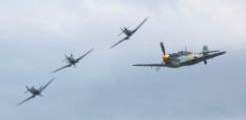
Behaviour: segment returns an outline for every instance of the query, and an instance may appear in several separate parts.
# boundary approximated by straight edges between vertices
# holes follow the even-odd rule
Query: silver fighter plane
[[[122,39],[110,47],[111,49],[123,42],[130,39],[132,35],[136,33],[141,26],[148,20],[148,17],[146,18],[133,30],[129,30],[129,27],[127,27],[121,28],[121,32],[122,31],[119,35],[119,36],[123,34],[127,35]]]
[[[26,99],[16,105],[19,106],[28,101],[36,97],[37,96],[42,96],[42,92],[56,79],[54,78],[50,80],[46,85],[42,86],[39,88],[31,87],[30,89],[27,85],[26,87],[27,91],[24,93],[30,92],[32,95]]]
[[[65,55],[65,59],[68,64],[62,67],[57,69],[50,73],[55,73],[62,70],[66,68],[72,67],[72,66],[76,67],[76,65],[79,61],[85,57],[94,50],[92,49],[90,50],[85,53],[85,54],[78,58],[74,58],[73,54],[72,54],[69,56]]]
[[[176,53],[171,54],[167,54],[163,43],[161,42],[160,44],[163,55],[162,56],[162,63],[156,64],[135,64],[132,66],[139,66],[156,67],[163,67],[178,68],[180,67],[193,65],[202,62],[204,62],[204,64],[207,64],[207,60],[211,59],[218,56],[222,55],[226,53],[226,51],[222,51],[216,50],[210,51],[207,46],[205,46],[203,47],[203,51],[199,53],[193,53],[186,50],[187,51],[180,51]]]

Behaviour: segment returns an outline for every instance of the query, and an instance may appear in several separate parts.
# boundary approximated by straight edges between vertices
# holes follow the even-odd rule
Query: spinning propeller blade
[[[117,35],[120,36],[124,33],[124,29],[123,28],[119,28],[121,29],[121,33]]]
[[[28,86],[24,86],[26,87],[26,91],[23,93],[25,94],[29,92],[29,87]]]
[[[162,41],[160,44],[160,45],[163,55],[166,55],[165,47]]]
[[[130,29],[129,25],[128,27],[120,28],[121,29],[121,33],[117,36],[120,36],[127,31],[129,31],[129,27]]]

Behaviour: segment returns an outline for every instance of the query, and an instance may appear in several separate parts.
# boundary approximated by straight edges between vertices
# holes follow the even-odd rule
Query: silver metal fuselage
[[[180,51],[180,52],[172,54],[170,54],[170,59],[167,63],[166,61],[166,66],[172,68],[178,68],[180,67],[193,65],[204,61],[203,59],[199,59],[199,58],[203,58],[204,56],[204,54],[200,53],[194,53],[186,51]],[[226,53],[224,52],[217,52],[213,53],[209,53],[206,55],[211,55],[215,57]]]

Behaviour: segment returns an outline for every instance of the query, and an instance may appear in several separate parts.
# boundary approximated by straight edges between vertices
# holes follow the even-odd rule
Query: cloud
[[[220,120],[226,119],[231,120],[245,118],[245,97],[244,66],[245,57],[244,53],[245,35],[245,1],[213,0],[136,0],[132,1],[128,0],[83,0],[63,1],[59,0],[49,1],[45,0],[39,1],[26,0],[22,1],[2,1],[0,5],[0,53],[3,57],[1,61],[2,73],[0,80],[2,101],[0,111],[6,112],[5,116],[0,116],[1,119],[48,119],[52,118],[61,119],[112,119],[120,120],[125,119],[135,120],[152,119],[180,119],[195,120],[199,119]],[[164,69],[159,72],[146,68],[135,68],[130,64],[139,63],[160,63],[160,54],[159,41],[164,41],[169,53],[183,49],[185,45],[199,52],[202,45],[207,44],[213,49],[225,49],[231,52],[210,62],[207,66],[199,65],[178,69]],[[51,77],[57,77],[56,81],[45,93],[45,98],[35,99],[18,110],[10,106],[23,98],[22,91],[25,85],[43,83]],[[84,59],[76,69],[70,69],[54,75],[47,74],[52,70],[62,65],[63,54],[73,53],[77,57],[91,47],[95,47],[95,52]],[[133,28],[147,16],[151,17],[142,28],[130,40],[113,50],[108,50],[109,46],[121,38],[116,35],[120,32],[119,28],[123,26],[129,26]],[[35,79],[39,81],[26,81]],[[13,116],[13,112],[18,115]]]
[[[153,30],[151,31],[146,30],[150,36],[156,36],[156,42],[161,40],[163,38],[182,44],[188,40],[195,45],[202,43],[207,44],[217,44],[222,46],[231,47],[233,46],[233,49],[241,49],[246,37],[243,31],[246,31],[246,26],[245,22],[246,16],[244,13],[245,9],[245,3],[241,1],[235,1],[235,2],[219,0],[199,0],[159,1],[152,1],[154,2],[144,1],[140,2],[136,1],[107,1],[107,2],[99,0],[77,0],[69,2],[62,1],[60,2],[56,1],[50,2],[48,6],[45,1],[25,2],[13,10],[9,8],[3,7],[2,10],[0,36],[2,39],[14,36],[48,36],[46,37],[54,36],[72,40],[84,36],[87,38],[97,39],[90,36],[103,36],[115,32],[122,25],[132,25],[132,28],[139,21],[145,17],[150,15],[150,20],[149,27],[145,28]],[[5,3],[7,5],[15,6],[15,4]],[[109,39],[115,39],[116,38],[109,37]],[[4,12],[2,11],[8,11],[9,13]],[[163,32],[166,36],[163,36]]]

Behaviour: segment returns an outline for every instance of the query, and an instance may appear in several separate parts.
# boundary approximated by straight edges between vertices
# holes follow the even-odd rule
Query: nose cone
[[[168,63],[170,60],[170,55],[167,54],[162,57],[164,63]]]

